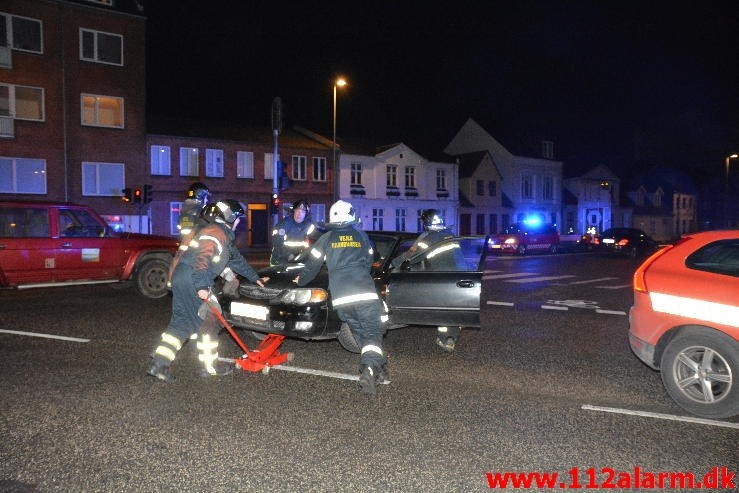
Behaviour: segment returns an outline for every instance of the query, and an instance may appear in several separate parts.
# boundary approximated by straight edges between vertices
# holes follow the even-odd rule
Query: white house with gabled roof
[[[418,232],[422,231],[420,216],[424,209],[437,209],[449,227],[457,234],[458,230],[456,223],[459,208],[458,187],[458,165],[453,162],[435,162],[427,159],[403,143],[397,143],[377,149],[373,155],[343,151],[339,159],[339,197],[351,203],[361,218],[364,229]]]

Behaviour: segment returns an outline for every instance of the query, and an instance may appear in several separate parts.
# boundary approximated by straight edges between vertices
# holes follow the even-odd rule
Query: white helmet
[[[340,199],[331,206],[329,214],[329,222],[333,224],[342,225],[354,224],[358,222],[355,210],[351,204]]]

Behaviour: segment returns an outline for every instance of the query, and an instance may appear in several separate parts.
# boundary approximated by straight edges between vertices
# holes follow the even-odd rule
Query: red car
[[[698,416],[714,418],[732,417],[739,414],[739,230],[705,232],[686,235],[674,245],[663,247],[647,259],[636,271],[633,278],[634,302],[629,315],[630,326],[629,335],[630,346],[638,358],[654,369],[660,370],[664,386],[669,394],[681,407]]]
[[[179,246],[175,238],[131,233],[114,233],[95,211],[86,206],[66,203],[44,202],[0,201],[0,287],[22,288],[132,281],[140,293],[149,298],[160,298],[168,295],[167,278],[170,263]]]
[[[488,247],[494,253],[511,253],[520,255],[524,255],[530,252],[543,252],[556,253],[560,245],[560,236],[555,226],[551,224],[546,224],[539,221],[525,221],[518,223],[514,223],[496,237],[491,237],[488,241]]]

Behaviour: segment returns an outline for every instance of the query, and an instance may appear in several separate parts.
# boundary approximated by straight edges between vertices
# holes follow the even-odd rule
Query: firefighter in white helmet
[[[333,306],[341,320],[347,323],[361,350],[359,386],[362,393],[375,396],[376,385],[384,380],[387,359],[383,350],[382,344],[384,329],[381,319],[383,312],[383,307],[370,272],[374,254],[370,240],[365,232],[355,227],[359,222],[354,209],[350,203],[340,200],[331,206],[329,213],[329,223],[325,225],[327,230],[316,242],[306,257],[304,271],[297,279],[298,285],[305,286],[317,275],[325,261],[328,271],[330,292]]]

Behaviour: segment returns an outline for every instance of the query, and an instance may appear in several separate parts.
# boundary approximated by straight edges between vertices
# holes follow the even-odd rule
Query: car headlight
[[[516,244],[517,242],[515,238],[509,238],[505,240],[505,244],[509,245]]]
[[[287,289],[279,298],[279,302],[283,304],[296,305],[304,305],[312,303],[319,303],[327,301],[327,293],[325,290],[318,288],[304,288],[302,289]]]

